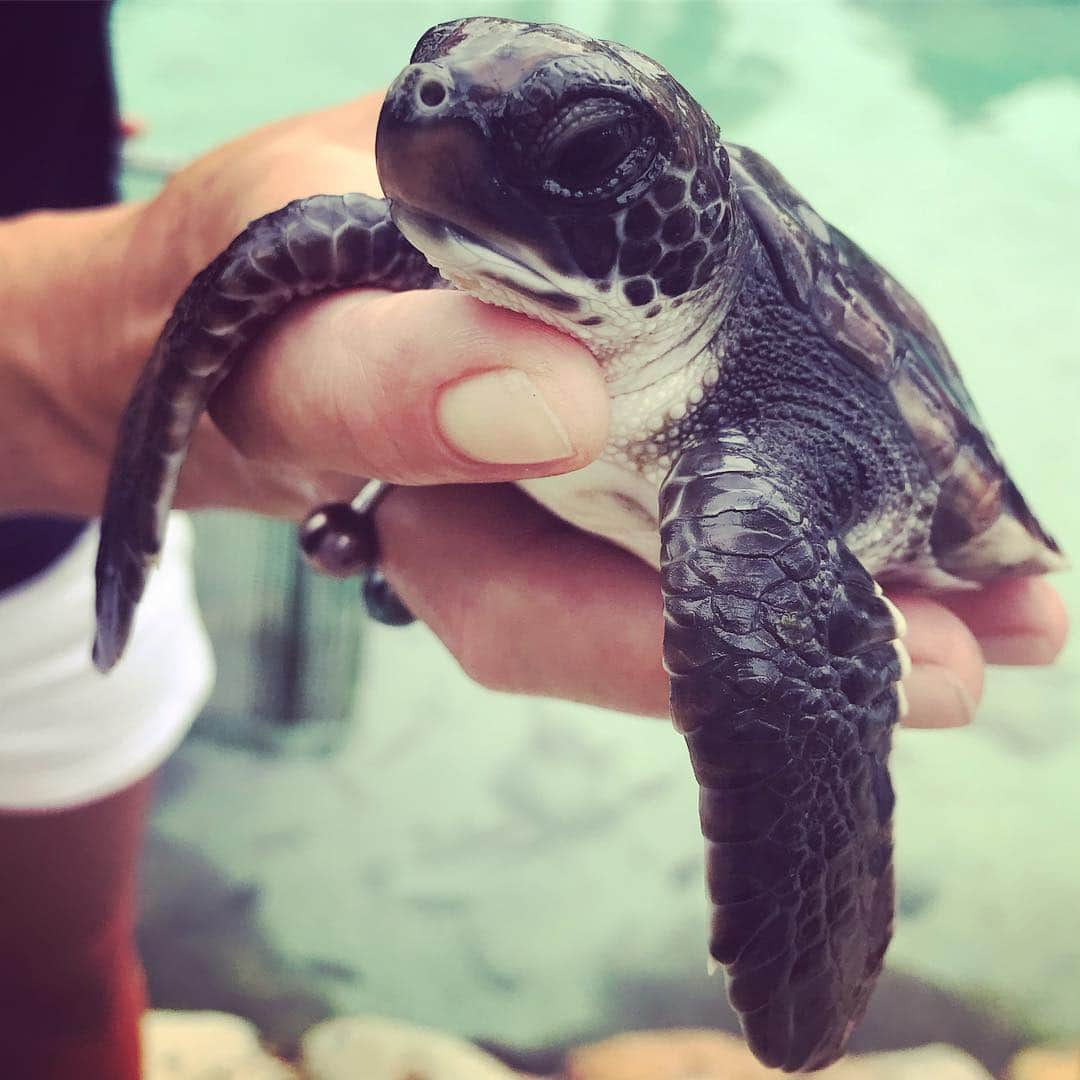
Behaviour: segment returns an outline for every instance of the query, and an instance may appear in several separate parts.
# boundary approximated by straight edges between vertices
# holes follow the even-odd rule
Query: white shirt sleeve
[[[190,563],[193,540],[191,525],[183,514],[172,514],[159,566],[150,577],[126,654],[108,676],[99,674],[90,661],[93,632],[93,569],[98,537],[96,526],[88,528],[68,552],[43,574],[0,596],[0,810],[41,810],[66,808],[110,795],[151,773],[179,743],[209,696],[214,674],[212,651],[197,609]]]

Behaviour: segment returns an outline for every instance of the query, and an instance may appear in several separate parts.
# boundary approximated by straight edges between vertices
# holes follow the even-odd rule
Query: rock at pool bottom
[[[144,1080],[774,1080],[779,1074],[757,1063],[738,1037],[703,1029],[676,1029],[627,1033],[569,1051],[561,1071],[542,1078],[515,1071],[464,1039],[407,1023],[376,1017],[343,1017],[319,1023],[303,1036],[300,1062],[287,1065],[262,1044],[257,1028],[248,1021],[225,1013],[158,1010],[147,1014],[143,1024]],[[946,1045],[930,1045],[907,1050],[851,1056],[815,1075],[828,1080],[993,1080],[992,1075],[966,1053]],[[1007,1080],[1076,1080],[1080,1075],[1080,1049],[1027,1048],[1013,1059],[1006,1074]]]

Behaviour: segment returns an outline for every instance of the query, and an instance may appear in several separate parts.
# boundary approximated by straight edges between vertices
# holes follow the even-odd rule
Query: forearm
[[[28,214],[0,223],[0,443],[0,514],[38,511],[89,517],[98,511],[120,406],[130,388],[130,363],[122,353],[146,346],[154,330],[132,324],[122,290],[123,253],[128,245],[137,206],[124,205],[102,209]]]

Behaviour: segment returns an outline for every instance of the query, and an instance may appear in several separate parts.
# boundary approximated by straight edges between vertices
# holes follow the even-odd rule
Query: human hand
[[[473,679],[498,690],[563,697],[647,715],[667,716],[667,679],[661,665],[662,611],[658,575],[637,558],[557,520],[516,489],[500,486],[484,490],[462,487],[393,491],[380,505],[376,516],[388,575],[406,604],[441,637]],[[905,641],[914,665],[904,684],[910,708],[903,722],[907,727],[948,728],[968,723],[981,696],[985,664],[1038,665],[1051,663],[1063,645],[1068,624],[1062,602],[1046,578],[1019,578],[994,582],[977,591],[933,596],[908,592],[890,593],[908,623]]]
[[[370,289],[299,304],[275,324],[218,392],[182,474],[179,506],[229,506],[296,519],[318,502],[351,496],[364,476],[410,485],[465,484],[458,487],[400,487],[381,505],[377,517],[388,574],[408,605],[437,632],[472,677],[500,689],[559,696],[647,714],[666,714],[667,685],[660,663],[660,596],[656,574],[637,559],[558,521],[518,491],[492,482],[569,471],[593,458],[606,439],[607,397],[595,364],[584,348],[528,320],[447,291],[391,295]],[[0,426],[36,449],[37,470],[10,474],[0,507],[92,515],[98,511],[120,411],[164,321],[186,284],[250,220],[301,195],[348,190],[378,192],[372,150],[379,100],[371,97],[339,108],[275,124],[216,150],[180,173],[148,204],[66,215],[34,215],[21,248],[38,257],[17,276],[23,301],[38,289],[50,298],[23,338],[33,343],[5,399],[21,424]],[[917,666],[908,681],[909,725],[946,727],[965,721],[981,691],[983,662],[977,639],[991,641],[995,626],[1008,626],[1015,641],[987,646],[990,661],[1047,662],[1059,649],[1065,628],[1060,603],[1047,583],[1024,580],[941,602],[913,596],[895,598],[909,619],[908,647]],[[558,418],[562,431],[518,423],[503,429],[503,444],[471,447],[496,461],[485,464],[451,445],[449,427],[467,442],[479,433],[466,408],[455,424],[441,404],[443,391],[471,374],[498,369],[526,372]],[[55,318],[56,297],[63,296],[65,319]]]
[[[532,477],[571,470],[589,462],[606,441],[608,403],[604,383],[593,359],[582,346],[526,319],[448,291],[403,294],[362,289],[296,305],[263,336],[213,398],[211,418],[203,418],[181,477],[177,506],[227,506],[297,519],[318,502],[353,495],[362,477],[375,476],[401,484],[472,483]],[[75,215],[37,215],[21,248],[47,252],[57,233],[83,232],[76,265],[67,270],[58,256],[31,265],[50,300],[36,326],[34,378],[54,409],[22,412],[23,438],[44,449],[36,477],[0,503],[4,507],[97,514],[121,410],[164,322],[187,283],[250,221],[304,194],[378,190],[372,146],[380,101],[371,97],[332,110],[277,123],[216,150],[177,174],[154,200],[137,207]],[[24,431],[30,413],[38,419],[38,430]],[[57,318],[58,297],[63,297],[64,318]],[[95,234],[87,222],[105,222]]]

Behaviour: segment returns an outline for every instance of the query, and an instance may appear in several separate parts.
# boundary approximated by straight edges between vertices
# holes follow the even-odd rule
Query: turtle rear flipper
[[[665,663],[670,675],[673,721],[685,735],[699,784],[702,829],[707,841],[707,877],[713,908],[709,953],[727,969],[729,995],[756,1055],[765,1063],[791,1072],[821,1068],[841,1056],[849,1034],[865,1009],[891,935],[894,904],[891,829],[893,794],[887,768],[891,729],[897,718],[902,667],[897,622],[869,574],[834,534],[815,483],[793,471],[791,447],[776,439],[728,433],[682,454],[661,493],[662,576],[665,604]]]
[[[945,344],[926,312],[898,281],[842,232],[824,220],[766,159],[746,147],[728,145],[732,170],[741,200],[792,308],[806,312],[838,353],[875,380],[885,385],[941,492],[931,534],[931,550],[940,570],[951,577],[933,583],[953,585],[983,581],[1009,574],[1036,574],[1067,569],[1068,563],[1055,539],[1041,526],[1012,480]]]
[[[94,664],[108,672],[125,649],[136,607],[162,547],[166,521],[183,461],[198,422],[210,398],[240,356],[274,316],[299,297],[356,286],[376,286],[393,290],[427,288],[439,282],[438,273],[392,224],[386,200],[353,194],[300,199],[250,224],[218,258],[192,280],[162,332],[124,413],[106,492],[96,570],[97,595]]]

